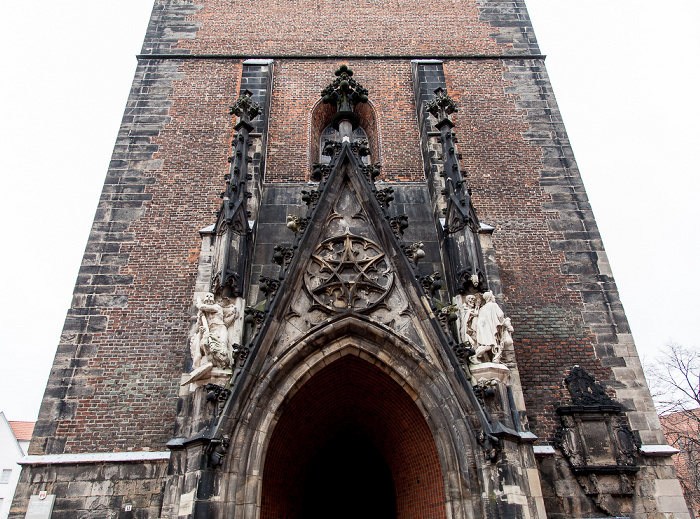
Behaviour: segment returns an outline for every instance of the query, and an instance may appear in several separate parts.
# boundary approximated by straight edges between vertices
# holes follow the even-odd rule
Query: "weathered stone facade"
[[[371,487],[389,489],[369,500],[384,517],[555,518],[618,516],[657,519],[689,517],[669,459],[658,446],[665,444],[611,273],[524,5],[521,1],[355,3],[344,9],[321,0],[273,3],[157,0],[39,417],[11,517],[24,517],[29,497],[43,491],[57,495],[54,517],[243,518],[315,517],[336,498],[322,475],[334,471],[333,457],[352,467],[359,460],[372,470],[348,469],[342,488],[372,472]],[[598,401],[577,403],[574,376],[598,396]],[[372,516],[348,505],[343,514]]]

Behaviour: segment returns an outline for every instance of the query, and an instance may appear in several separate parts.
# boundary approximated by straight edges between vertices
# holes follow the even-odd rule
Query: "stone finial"
[[[262,111],[262,107],[256,102],[252,100],[252,92],[248,90],[245,90],[231,107],[229,113],[240,117],[240,123],[250,125],[250,122],[256,118]]]
[[[344,111],[352,112],[356,103],[366,103],[368,100],[368,90],[353,78],[353,72],[350,68],[343,64],[335,72],[337,78],[322,91],[323,102],[329,104],[335,104],[339,112]]]
[[[437,119],[439,125],[442,121],[449,120],[449,115],[458,111],[456,105],[444,89],[441,87],[435,90],[435,98],[426,104],[427,111]]]
[[[368,90],[364,87],[352,77],[353,71],[345,65],[342,65],[335,71],[336,79],[321,92],[323,102],[327,104],[334,104],[338,110],[331,122],[334,128],[340,132],[341,140],[352,142],[351,131],[359,126],[359,116],[354,113],[354,107],[359,103],[366,103],[368,100]]]

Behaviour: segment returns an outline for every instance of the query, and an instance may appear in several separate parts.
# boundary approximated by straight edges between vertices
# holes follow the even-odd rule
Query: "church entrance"
[[[327,519],[330,515],[336,519],[392,519],[396,517],[395,491],[391,472],[383,456],[370,441],[359,432],[350,428],[329,439],[310,462],[303,486],[302,518],[307,519]]]
[[[406,391],[381,369],[353,355],[347,355],[327,366],[308,380],[284,406],[267,449],[262,481],[262,519],[358,519],[421,519],[445,517],[445,500],[441,467],[432,434],[420,411]]]

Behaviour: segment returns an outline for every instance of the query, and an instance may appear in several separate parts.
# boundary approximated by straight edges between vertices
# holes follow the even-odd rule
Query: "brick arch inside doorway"
[[[262,480],[262,519],[302,519],[303,502],[315,456],[336,437],[346,437],[349,429],[376,451],[383,459],[391,474],[394,489],[396,517],[400,519],[442,519],[446,517],[442,472],[435,443],[429,428],[419,409],[406,392],[389,376],[377,367],[353,355],[348,355],[330,364],[316,374],[285,404],[268,446]],[[356,499],[363,500],[363,495],[356,495]],[[328,517],[335,515],[330,510]]]

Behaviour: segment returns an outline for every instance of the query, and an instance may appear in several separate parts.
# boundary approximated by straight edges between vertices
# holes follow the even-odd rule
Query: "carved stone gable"
[[[312,225],[322,225],[323,230],[316,244],[306,244],[314,249],[305,265],[300,286],[296,289],[289,309],[284,318],[286,324],[279,342],[279,347],[337,315],[345,313],[363,314],[376,322],[391,328],[416,344],[420,344],[413,322],[406,291],[397,285],[397,275],[390,259],[390,251],[382,244],[372,220],[361,202],[352,180],[346,175],[325,219],[316,221]]]

